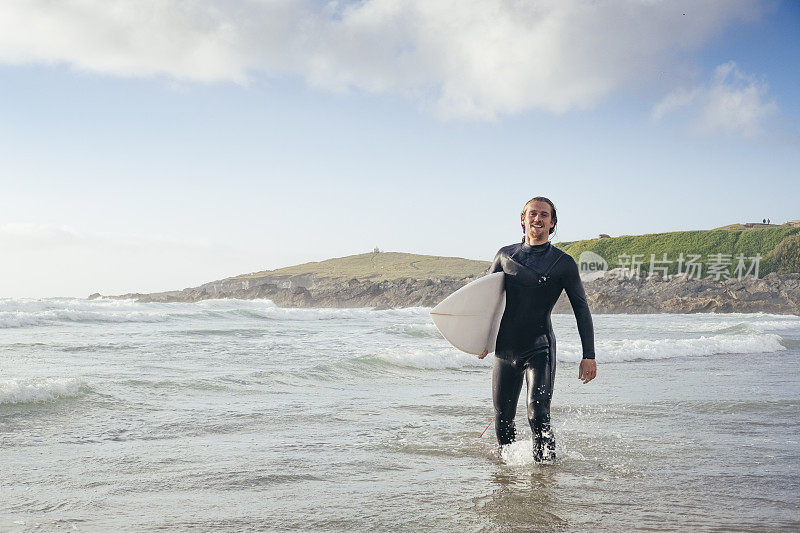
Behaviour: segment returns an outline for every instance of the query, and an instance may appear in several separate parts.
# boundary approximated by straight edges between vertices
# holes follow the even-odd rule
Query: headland
[[[555,244],[572,256],[581,267],[589,305],[594,313],[637,313],[758,312],[800,315],[800,222],[778,225],[733,225],[715,229],[632,236],[607,237]],[[491,263],[487,261],[374,250],[367,253],[235,276],[180,290],[152,293],[133,293],[104,297],[151,302],[191,302],[219,298],[268,299],[283,307],[371,307],[379,309],[435,305],[458,288],[484,274]],[[605,268],[600,271],[586,271],[587,257],[599,258]],[[572,311],[563,294],[554,311],[558,313]],[[96,293],[89,298],[102,297]]]

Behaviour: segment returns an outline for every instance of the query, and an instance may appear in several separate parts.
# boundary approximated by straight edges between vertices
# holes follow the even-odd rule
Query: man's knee
[[[528,418],[531,423],[536,419],[541,419],[545,416],[549,418],[551,396],[544,386],[534,391],[527,404],[527,412]]]

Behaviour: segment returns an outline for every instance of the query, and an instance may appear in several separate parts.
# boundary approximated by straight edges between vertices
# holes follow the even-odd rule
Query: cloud
[[[732,23],[757,17],[763,5],[746,0],[674,1],[640,0],[547,0],[520,2],[505,0],[370,0],[326,3],[310,0],[138,0],[5,0],[0,3],[0,63],[66,63],[78,69],[117,76],[164,76],[181,81],[246,83],[258,76],[298,76],[313,85],[327,89],[399,94],[420,101],[442,116],[486,119],[532,110],[555,112],[591,108],[614,91],[653,80],[665,66],[693,52]]]
[[[652,113],[653,120],[658,122],[668,115],[679,112],[688,117],[694,130],[702,134],[720,133],[748,138],[758,137],[764,133],[769,122],[777,115],[778,107],[776,102],[769,97],[767,84],[741,71],[735,62],[731,61],[716,67],[708,83],[690,89],[682,88],[675,89],[654,106]]]

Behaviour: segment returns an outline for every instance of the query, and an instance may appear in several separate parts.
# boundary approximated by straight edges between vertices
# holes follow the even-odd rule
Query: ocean
[[[438,333],[424,308],[377,311],[366,309],[281,309],[268,301],[213,300],[196,303],[148,304],[126,301],[57,298],[36,300],[0,299],[0,531],[250,531],[273,530],[356,531],[414,530],[443,531],[771,531],[800,529],[800,317],[760,314],[594,315],[599,377],[585,386],[577,378],[580,344],[572,315],[553,315],[559,351],[552,417],[558,447],[555,465],[534,464],[522,397],[517,418],[520,440],[498,453],[493,428],[480,436],[492,417],[491,362],[457,352]]]

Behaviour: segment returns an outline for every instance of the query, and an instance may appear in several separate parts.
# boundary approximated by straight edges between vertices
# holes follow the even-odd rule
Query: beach
[[[438,334],[425,309],[286,309],[265,300],[210,300],[194,303],[141,303],[125,300],[55,298],[0,300],[0,531],[271,530],[598,531],[766,531],[800,529],[800,388],[796,366],[800,352],[800,316],[762,314],[595,315],[598,378],[584,386],[577,378],[580,344],[572,315],[553,315],[558,345],[558,364],[552,413],[558,451],[555,465],[533,464],[523,400],[517,413],[518,441],[498,453],[492,427],[480,437],[492,417],[490,357],[483,361],[456,351]]]

